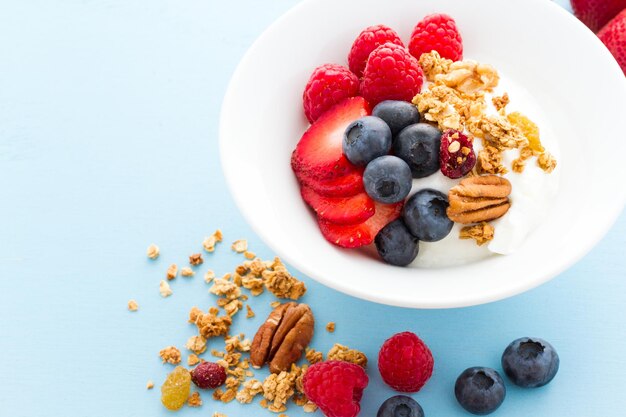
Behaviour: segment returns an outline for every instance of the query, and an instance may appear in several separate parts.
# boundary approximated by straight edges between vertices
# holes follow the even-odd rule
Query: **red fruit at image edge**
[[[575,15],[594,32],[598,32],[602,27],[626,7],[626,0],[571,0],[571,4]]]
[[[362,96],[373,106],[384,100],[396,100],[411,101],[414,96],[420,92],[423,82],[423,73],[416,58],[411,55],[404,47],[394,44],[388,43],[375,49],[368,58],[360,88]]]
[[[381,376],[385,383],[395,390],[401,392],[418,392],[432,375],[434,361],[431,352],[424,342],[416,335],[410,332],[403,332],[395,335],[385,341],[382,346],[379,352],[378,365]]]
[[[419,60],[420,56],[424,53],[428,53],[435,49],[442,57],[456,61],[463,59],[463,46],[461,36],[457,28],[455,20],[451,17],[445,14],[431,14],[422,19],[415,27],[412,33],[409,48],[410,53]]]
[[[205,389],[211,389],[216,388],[225,383],[226,377],[226,372],[223,366],[216,363],[208,362],[203,362],[191,371],[191,375],[193,383],[200,388]]]
[[[368,385],[368,376],[360,366],[351,363],[340,361],[327,361],[314,364],[309,367],[303,378],[304,391],[308,399],[319,407],[326,417],[354,417],[358,415],[360,410],[360,402],[363,391]]]
[[[387,43],[392,43],[400,46],[404,46],[397,32],[385,25],[375,25],[364,29],[356,38],[352,46],[348,56],[349,67],[351,71],[359,77],[362,77],[369,55],[378,47]]]
[[[307,118],[311,123],[315,122],[322,114],[332,107],[346,98],[356,96],[359,88],[359,80],[349,69],[343,66],[334,64],[326,64],[315,68],[306,85],[303,95],[303,101],[304,111]]]
[[[626,9],[625,9],[615,17],[603,28],[598,32],[598,36],[613,55],[626,76]]]

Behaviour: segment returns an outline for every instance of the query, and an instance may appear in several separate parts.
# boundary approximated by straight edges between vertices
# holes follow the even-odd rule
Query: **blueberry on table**
[[[438,128],[426,123],[418,123],[410,125],[405,128],[394,138],[393,147],[394,154],[404,160],[410,167],[414,178],[422,178],[431,175],[440,169],[439,159],[442,133]]]
[[[446,210],[449,204],[447,196],[441,192],[431,189],[423,189],[411,196],[407,201],[403,209],[403,219],[410,232],[420,240],[428,242],[433,242],[438,241],[446,237],[450,232],[454,223],[447,217]]]
[[[386,263],[398,266],[405,266],[409,264],[415,259],[418,254],[419,248],[419,240],[411,234],[400,218],[386,225],[375,237],[375,244],[378,252],[381,257]]]
[[[363,174],[363,182],[366,193],[373,199],[382,203],[390,204],[400,202],[407,196],[411,189],[412,185],[412,178],[410,169],[404,161],[394,156],[386,155],[375,159],[368,164]]]
[[[393,136],[395,137],[399,132],[409,125],[418,123],[420,120],[420,115],[416,106],[411,103],[405,101],[391,100],[385,100],[375,106],[372,111],[372,115],[380,118],[385,121],[390,128]]]
[[[489,414],[496,410],[504,401],[506,394],[506,389],[503,381],[498,372],[493,369],[484,367],[473,367],[467,369],[457,378],[455,386],[455,395],[459,403],[463,408],[471,413],[479,415]]]
[[[403,395],[396,395],[383,402],[379,409],[376,417],[424,417],[424,412],[419,403],[410,397]]]
[[[389,153],[392,143],[392,136],[390,128],[382,119],[372,116],[365,116],[353,122],[346,128],[342,145],[344,154],[351,163],[358,166],[364,166],[374,159]]]
[[[540,387],[550,382],[555,376],[558,371],[560,361],[557,353],[551,344],[540,338],[532,338],[524,337],[514,341],[505,349],[501,360],[503,369],[505,373],[513,383],[521,387],[528,388]]]

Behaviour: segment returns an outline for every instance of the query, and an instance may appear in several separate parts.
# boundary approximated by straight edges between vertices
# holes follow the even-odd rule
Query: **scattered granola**
[[[301,376],[305,368],[306,367],[300,368],[294,364],[289,372],[287,371],[283,371],[278,374],[271,374],[263,381],[263,394],[268,410],[276,413],[280,413],[286,411],[286,403],[295,393],[296,379]]]
[[[507,93],[506,92],[501,96],[496,96],[492,97],[492,102],[496,110],[499,112],[502,110],[505,110],[506,107],[509,103],[509,97]]]
[[[259,380],[255,379],[249,379],[243,383],[243,388],[237,393],[236,397],[237,401],[243,404],[251,403],[255,396],[263,392],[263,385]]]
[[[336,343],[329,351],[327,355],[327,360],[337,360],[349,362],[360,366],[364,368],[367,366],[367,358],[365,354],[355,349],[351,349],[346,346]]]
[[[328,322],[326,326],[326,330],[331,333],[333,333],[335,330],[335,326],[337,325],[333,322]]]
[[[128,305],[127,306],[129,311],[134,312],[138,310],[138,303],[133,299],[132,299],[128,301]]]
[[[172,280],[177,277],[178,271],[178,266],[175,264],[171,264],[168,268],[166,272],[166,276],[168,280]]]
[[[460,239],[474,239],[477,245],[481,246],[486,243],[493,239],[495,230],[493,226],[485,222],[480,222],[482,223],[469,226],[463,227],[460,232]]]
[[[154,382],[152,380],[148,380],[146,385],[146,389],[150,390],[154,388]]]
[[[153,260],[158,258],[160,254],[160,251],[157,245],[153,244],[151,244],[147,249],[147,255],[150,259],[154,259]]]
[[[205,352],[206,350],[206,340],[201,336],[197,335],[195,336],[191,336],[186,343],[185,347],[189,350],[190,350],[196,354],[201,354]]]
[[[246,318],[251,318],[255,317],[255,314],[250,306],[251,305],[246,304],[246,309],[247,311]]]
[[[199,392],[196,391],[192,393],[192,395],[188,398],[187,405],[190,407],[198,407],[202,406],[203,403],[201,398]]]
[[[181,362],[181,353],[179,349],[174,346],[168,346],[160,351],[159,354],[163,362],[163,363],[178,364]]]
[[[221,242],[223,238],[222,233],[220,229],[218,229],[210,236],[205,238],[203,242],[203,247],[205,251],[210,252],[208,253],[214,252],[216,244],[219,242]]]
[[[190,265],[195,266],[201,265],[204,261],[202,256],[200,253],[196,253],[189,256],[189,261]]]
[[[191,277],[195,275],[195,272],[189,267],[185,267],[181,268],[181,276],[186,277]]]
[[[538,156],[537,162],[538,166],[543,170],[548,173],[552,172],[556,167],[557,163],[555,158],[548,152],[545,152]]]
[[[214,271],[213,270],[209,270],[205,273],[204,278],[204,280],[207,284],[212,282],[212,281],[215,277],[216,276]]]
[[[275,308],[282,304],[281,303],[280,301],[275,301],[270,303],[270,307]]]
[[[218,412],[214,412],[212,416],[213,417],[229,417],[226,415]]]
[[[189,354],[187,361],[188,366],[194,366],[203,361],[203,360],[193,353]]]
[[[193,307],[190,312],[189,318],[189,322],[193,323],[197,326],[200,335],[206,339],[213,337],[222,335],[223,336],[227,335],[231,324],[232,324],[232,319],[229,315],[223,316],[218,316],[219,309],[215,308],[209,309],[208,313],[204,313],[196,307]]]
[[[477,161],[475,167],[476,171],[479,175],[490,174],[497,174],[502,175],[508,172],[507,168],[502,163],[502,153],[496,148],[492,146],[487,146],[478,152]]]
[[[246,251],[247,251],[248,245],[247,240],[243,239],[239,239],[232,243],[231,248],[233,250],[238,253],[242,253]]]
[[[173,292],[170,287],[168,283],[164,280],[161,280],[159,286],[159,291],[161,296],[165,298],[166,297],[168,297],[173,294]]]
[[[307,361],[311,364],[313,364],[324,361],[323,353],[314,349],[310,348],[307,348],[306,351],[305,356]]]

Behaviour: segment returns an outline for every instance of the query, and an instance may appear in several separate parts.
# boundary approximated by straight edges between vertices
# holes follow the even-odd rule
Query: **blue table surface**
[[[231,271],[242,259],[228,248],[233,239],[248,238],[251,250],[266,259],[274,255],[249,228],[237,211],[224,182],[219,163],[217,145],[219,107],[228,81],[241,56],[264,28],[298,1],[288,0],[219,2],[210,0],[71,0],[57,2],[31,0],[0,2],[0,318],[0,417],[81,416],[169,416],[160,403],[158,387],[172,366],[159,363],[158,351],[171,343],[182,348],[195,329],[185,321],[191,305],[207,308],[215,302],[201,276],[210,267],[219,275]],[[496,416],[625,416],[626,333],[624,325],[626,284],[626,217],[623,213],[611,231],[588,256],[548,284],[507,300],[472,308],[425,311],[396,308],[366,302],[332,291],[301,275],[310,290],[303,300],[313,307],[318,324],[313,346],[325,352],[336,341],[362,350],[370,357],[370,383],[362,402],[363,416],[372,416],[392,391],[382,383],[375,364],[381,341],[397,331],[413,330],[430,345],[435,357],[435,373],[424,389],[414,396],[430,416],[467,416],[452,396],[455,377],[466,367],[477,365],[499,368],[500,353],[511,340],[526,335],[544,337],[555,345],[561,357],[561,371],[548,387],[527,391],[507,384],[507,399]],[[226,242],[207,258],[195,278],[172,281],[173,297],[160,298],[157,286],[170,262],[184,263],[189,254],[200,251],[202,239],[218,227],[223,230]],[[231,417],[271,416],[257,405],[221,404],[204,395],[203,408],[181,410],[180,416],[209,415],[218,410]],[[271,295],[265,294],[251,303],[258,317],[247,320],[242,313],[235,318],[235,328],[251,336],[270,309]],[[157,261],[148,261],[144,250],[154,241],[163,253]],[[125,306],[130,298],[138,300],[140,311],[131,314]],[[338,322],[335,334],[328,334],[322,326],[329,321]],[[304,416],[300,408],[291,406],[287,413],[291,417]],[[150,378],[157,384],[154,390],[144,388]],[[221,347],[216,339],[209,347]]]

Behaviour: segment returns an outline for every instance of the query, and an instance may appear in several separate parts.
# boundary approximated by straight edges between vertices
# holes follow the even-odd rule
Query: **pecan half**
[[[257,332],[252,342],[250,358],[252,366],[258,368],[269,362],[270,372],[277,373],[289,370],[291,365],[299,359],[313,337],[314,327],[314,317],[309,305],[290,302],[278,306],[271,313]]]
[[[509,181],[504,178],[493,175],[479,176],[465,178],[456,186],[450,189],[449,194],[449,206],[447,210],[447,214],[450,219],[455,222],[465,224],[487,222],[498,218],[504,215],[509,209],[511,205],[508,198],[511,192],[511,185]]]

